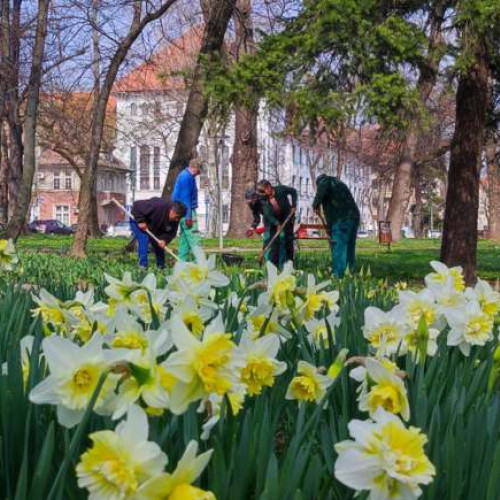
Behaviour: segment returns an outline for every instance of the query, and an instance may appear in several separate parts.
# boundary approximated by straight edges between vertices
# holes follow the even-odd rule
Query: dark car
[[[51,220],[38,220],[34,221],[29,224],[29,228],[32,232],[50,234],[72,234],[73,232],[72,228],[64,224],[58,220],[53,219]]]

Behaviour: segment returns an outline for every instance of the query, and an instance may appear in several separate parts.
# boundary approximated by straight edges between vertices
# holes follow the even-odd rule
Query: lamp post
[[[219,250],[222,251],[223,249],[223,199],[222,201],[223,195],[222,183],[223,177],[222,165],[223,159],[221,157],[224,151],[226,136],[223,132],[222,134],[214,134],[214,151],[217,182],[218,209],[219,229]]]

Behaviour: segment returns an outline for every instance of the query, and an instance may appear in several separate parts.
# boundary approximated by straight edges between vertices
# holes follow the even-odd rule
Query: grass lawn
[[[440,240],[405,240],[393,246],[390,252],[385,247],[370,239],[358,240],[358,267],[370,268],[373,275],[382,278],[388,278],[392,281],[398,280],[419,281],[429,272],[429,261],[439,259]],[[47,253],[63,255],[70,249],[71,237],[63,236],[31,235],[20,238],[17,247],[23,254],[40,253]],[[326,241],[301,240],[296,266],[300,269],[326,272],[329,264],[328,247]],[[104,257],[134,266],[134,255],[126,256],[123,251],[128,240],[124,238],[103,238],[101,239],[91,239],[89,243],[89,255],[92,261],[100,260]],[[500,242],[488,241],[480,241],[478,259],[480,276],[491,281],[500,280]],[[230,251],[241,251],[245,259],[244,267],[258,267],[255,258],[261,248],[261,241],[254,239],[226,239],[223,246]],[[205,239],[202,246],[209,251],[218,249],[218,239]],[[175,251],[175,241],[172,247]]]

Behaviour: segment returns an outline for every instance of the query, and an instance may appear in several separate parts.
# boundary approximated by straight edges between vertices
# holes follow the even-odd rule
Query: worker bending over
[[[339,278],[343,277],[348,265],[352,272],[355,268],[355,249],[357,232],[360,220],[360,213],[355,201],[348,187],[336,177],[322,174],[316,179],[317,191],[313,204],[313,208],[319,216],[321,207],[326,219],[327,230],[331,239],[332,259],[332,266],[333,274]]]
[[[149,245],[151,242],[156,258],[157,267],[163,269],[165,265],[165,253],[164,248],[175,238],[180,220],[186,213],[186,208],[184,204],[179,202],[166,201],[158,197],[153,197],[152,199],[140,200],[133,203],[131,212],[135,220],[131,219],[130,223],[132,231],[138,242],[139,266],[145,269],[148,267],[148,251]],[[159,242],[157,242],[146,233],[147,229],[158,238]]]

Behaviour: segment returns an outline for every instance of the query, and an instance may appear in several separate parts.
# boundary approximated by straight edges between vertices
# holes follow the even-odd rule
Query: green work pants
[[[188,261],[193,259],[193,249],[200,245],[200,236],[198,226],[196,211],[192,210],[192,218],[193,224],[191,228],[186,227],[186,218],[181,219],[179,226],[180,227],[179,244],[179,250],[178,254],[180,259],[183,261]]]

